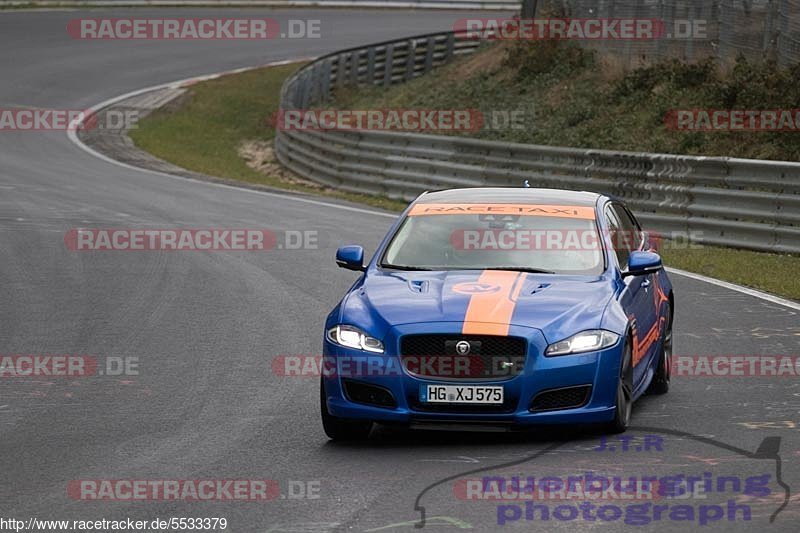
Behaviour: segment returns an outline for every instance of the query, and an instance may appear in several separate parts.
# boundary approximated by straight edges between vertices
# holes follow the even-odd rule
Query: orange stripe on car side
[[[484,271],[478,279],[478,283],[493,286],[498,286],[500,290],[490,293],[475,294],[471,296],[466,313],[462,330],[462,334],[473,334],[507,336],[513,312],[526,275],[525,273],[505,271]]]
[[[654,343],[658,341],[662,335],[666,321],[666,317],[660,317],[641,341],[639,341],[634,334],[633,359],[634,366],[639,363],[650,349]],[[655,309],[656,314],[660,316],[662,305],[670,300],[656,280],[656,290],[654,291]]]
[[[633,361],[634,366],[637,365],[646,354],[655,342],[658,340],[661,333],[661,326],[664,320],[662,319],[651,327],[651,328],[645,337],[640,342],[634,334]]]

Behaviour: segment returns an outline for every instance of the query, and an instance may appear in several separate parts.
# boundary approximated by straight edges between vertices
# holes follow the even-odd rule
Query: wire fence
[[[140,7],[157,6],[219,6],[242,7],[319,7],[386,8],[485,10],[517,10],[519,5],[519,0],[0,0],[0,8],[17,6],[36,7],[105,7],[128,6]]]
[[[636,66],[670,58],[697,61],[712,57],[722,64],[730,64],[740,56],[756,61],[764,59],[773,60],[783,67],[800,63],[800,0],[540,0],[539,16],[562,16],[575,19],[651,19],[663,23],[664,35],[657,39],[586,41],[586,45],[617,57],[627,66]]]

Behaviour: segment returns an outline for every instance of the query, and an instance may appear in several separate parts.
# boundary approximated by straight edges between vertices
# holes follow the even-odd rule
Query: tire
[[[344,420],[332,415],[328,412],[324,387],[324,382],[321,378],[320,383],[320,406],[323,428],[327,436],[334,441],[352,441],[367,440],[372,427],[372,422],[366,421]]]
[[[633,396],[633,371],[631,343],[626,341],[620,367],[620,376],[618,382],[614,419],[608,424],[607,428],[608,432],[613,434],[624,433],[628,428],[630,424],[632,414]]]
[[[647,394],[660,395],[665,394],[669,391],[671,374],[672,354],[672,324],[673,320],[671,307],[667,308],[667,323],[662,341],[662,348],[658,363],[658,367],[651,383],[647,390]]]

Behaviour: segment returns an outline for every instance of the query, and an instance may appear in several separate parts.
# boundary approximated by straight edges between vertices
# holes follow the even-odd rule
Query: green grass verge
[[[284,79],[296,69],[298,64],[250,71],[192,85],[190,95],[179,104],[157,112],[143,119],[131,135],[137,146],[163,159],[193,171],[247,182],[336,197],[395,211],[403,210],[405,203],[371,196],[345,194],[332,191],[325,191],[287,182],[280,177],[266,175],[249,167],[236,151],[241,143],[250,140],[272,140],[274,131],[266,119],[277,109],[280,86]],[[667,265],[767,291],[776,294],[800,300],[800,257],[707,247],[696,249],[671,249],[666,245],[662,255]],[[398,94],[413,93],[413,85],[395,87],[385,98],[393,103]],[[367,91],[366,96],[380,97],[381,91]],[[415,82],[426,85],[434,82],[424,78]]]
[[[391,210],[399,210],[405,207],[405,203],[375,196],[351,194],[321,189],[284,179],[278,175],[269,175],[251,168],[239,154],[239,147],[248,140],[271,141],[276,133],[268,120],[277,109],[281,85],[302,64],[294,64],[249,71],[191,85],[188,95],[176,105],[169,105],[140,120],[137,128],[128,133],[138,147],[162,159],[186,169],[206,174],[245,182],[339,198]]]
[[[27,3],[25,4],[14,5],[4,4],[0,4],[0,11],[13,10],[31,10],[40,9],[41,7],[36,5],[32,3]]]
[[[485,128],[478,133],[466,132],[461,134],[491,140],[584,148],[800,161],[800,132],[681,132],[666,126],[666,118],[672,109],[794,109],[800,107],[800,65],[782,70],[773,63],[752,63],[742,59],[727,69],[721,69],[712,60],[690,65],[673,60],[629,71],[574,44],[555,41],[492,44],[431,74],[388,89],[374,88],[364,91],[341,90],[336,95],[337,106],[358,109],[404,108],[443,109],[479,109],[488,117],[495,111],[519,111],[524,118],[520,128]]]
[[[665,243],[660,252],[665,264],[672,267],[739,284],[800,301],[800,256],[774,254],[715,247],[703,247],[695,249],[671,249],[669,243]]]

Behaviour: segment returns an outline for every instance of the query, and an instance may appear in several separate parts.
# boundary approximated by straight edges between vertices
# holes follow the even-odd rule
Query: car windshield
[[[517,270],[555,274],[600,275],[604,268],[604,258],[592,208],[582,210],[583,217],[477,213],[473,214],[438,214],[428,215],[412,214],[406,218],[392,239],[383,256],[381,267],[408,270],[469,270],[480,269]]]

